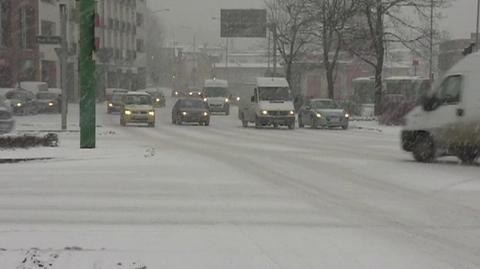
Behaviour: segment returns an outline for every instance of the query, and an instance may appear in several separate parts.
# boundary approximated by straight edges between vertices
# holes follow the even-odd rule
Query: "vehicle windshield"
[[[228,97],[229,93],[227,88],[219,87],[207,87],[209,88],[205,88],[205,92],[208,98],[209,97]]]
[[[112,96],[111,101],[117,103],[123,102],[122,101],[123,96],[125,96],[125,94],[123,93],[114,93]]]
[[[314,109],[337,109],[338,107],[336,103],[334,101],[330,100],[317,100],[312,102],[311,102],[310,106]]]
[[[146,95],[124,95],[122,99],[123,103],[126,105],[151,105],[152,103],[151,97]]]
[[[46,92],[39,92],[41,93],[37,93],[37,99],[46,100],[51,100],[56,99],[60,96],[58,94]]]
[[[292,100],[290,89],[286,87],[263,87],[265,88],[260,87],[259,89],[258,87],[259,99],[261,101],[288,101]]]
[[[180,106],[180,107],[184,108],[199,109],[206,108],[206,105],[204,101],[202,100],[182,100]]]

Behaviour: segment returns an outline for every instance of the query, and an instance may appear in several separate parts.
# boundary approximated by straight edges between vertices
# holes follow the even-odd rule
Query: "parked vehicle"
[[[35,94],[29,91],[22,89],[15,89],[10,91],[6,95],[6,97],[9,101],[11,105],[13,114],[16,115],[21,115],[38,114],[39,106]]]
[[[153,102],[153,106],[157,108],[162,107],[164,107],[166,104],[166,99],[165,95],[163,91],[157,88],[148,88],[144,90],[141,91],[148,93],[152,98]]]
[[[19,87],[22,89],[32,92],[34,94],[35,94],[41,91],[48,91],[48,85],[46,82],[36,81],[23,81],[19,83]]]
[[[55,91],[49,91],[42,91],[37,93],[36,95],[38,106],[38,112],[41,113],[60,113],[61,111],[61,95]]]
[[[183,123],[197,123],[201,125],[209,126],[210,122],[210,113],[208,109],[208,104],[201,99],[184,98],[177,101],[172,110],[172,123],[175,124],[180,125]]]
[[[0,106],[0,134],[3,134],[11,132],[13,130],[15,123],[14,118],[13,120],[12,114],[8,108],[3,106]]]
[[[406,124],[402,131],[402,146],[405,151],[412,152],[415,159],[420,162],[429,162],[440,156],[456,156],[465,163],[474,162],[480,155],[480,92],[478,86],[480,82],[480,52],[466,57],[452,68],[445,75],[422,100],[422,105],[417,107],[406,116]]]
[[[122,108],[123,104],[123,100],[122,102],[123,96],[128,92],[122,91],[114,91],[110,99],[107,104],[107,113],[110,114],[114,112],[120,112]]]
[[[207,102],[210,112],[219,112],[224,113],[229,116],[230,112],[231,95],[229,92],[228,87],[228,82],[225,80],[219,80],[213,79],[211,80],[205,80],[203,92],[204,100]]]
[[[306,104],[301,107],[298,113],[298,121],[300,129],[306,127],[304,126],[309,126],[313,129],[320,127],[328,127],[326,128],[340,127],[343,129],[348,129],[350,116],[344,109],[339,107],[333,100],[329,99],[312,99]]]
[[[120,122],[121,126],[125,126],[131,123],[142,123],[146,124],[150,127],[155,127],[155,111],[153,105],[151,96],[149,94],[140,92],[129,92],[122,95],[122,107],[121,111]]]
[[[248,100],[241,100],[239,108],[239,118],[242,122],[243,127],[248,127],[248,123],[255,123],[255,128],[260,128],[264,126],[272,126],[276,128],[280,126],[286,126],[290,129],[295,129],[295,113],[293,100],[289,85],[285,78],[264,78],[257,78],[256,86],[253,90],[251,98]]]

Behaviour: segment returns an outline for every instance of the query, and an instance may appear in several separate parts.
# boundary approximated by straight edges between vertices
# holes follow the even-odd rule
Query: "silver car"
[[[320,127],[332,128],[335,127],[340,127],[344,129],[348,129],[350,115],[343,109],[337,106],[337,105],[333,100],[329,99],[312,99],[305,105],[301,107],[298,113],[298,120],[300,129],[306,127],[304,126],[309,126],[314,129]]]

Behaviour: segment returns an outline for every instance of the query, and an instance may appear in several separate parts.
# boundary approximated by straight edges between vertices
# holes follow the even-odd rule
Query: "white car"
[[[225,113],[225,115],[230,115],[230,101],[231,95],[228,90],[229,86],[227,80],[222,80],[212,79],[210,80],[205,80],[203,94],[208,105],[210,112],[218,112]]]
[[[476,53],[465,58],[448,71],[442,79],[438,81],[429,94],[423,99],[422,106],[417,107],[406,116],[406,125],[402,132],[402,145],[404,150],[411,152],[416,160],[422,162],[429,162],[440,156],[456,156],[466,163],[474,162],[480,155],[480,92],[479,88],[480,82],[480,53]]]

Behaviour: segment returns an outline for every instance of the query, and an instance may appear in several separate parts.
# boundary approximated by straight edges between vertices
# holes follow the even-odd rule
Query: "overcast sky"
[[[264,7],[264,0],[148,0],[152,10],[166,9],[167,8],[171,10],[170,12],[162,12],[158,14],[164,24],[168,34],[167,40],[178,40],[182,42],[191,42],[195,33],[199,43],[207,42],[211,44],[215,44],[219,42],[219,21],[211,18],[218,17],[222,8],[260,8]],[[444,11],[445,19],[441,24],[442,29],[449,31],[454,38],[461,38],[469,36],[471,32],[475,32],[476,8],[476,0],[455,0],[450,9]]]

